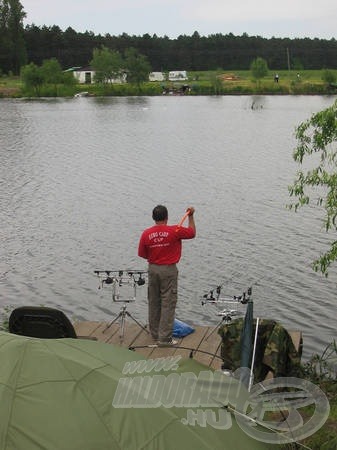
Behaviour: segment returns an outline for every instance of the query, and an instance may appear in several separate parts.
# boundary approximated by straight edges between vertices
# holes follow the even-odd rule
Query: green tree
[[[317,204],[324,209],[324,222],[326,231],[332,230],[337,232],[337,113],[337,100],[332,106],[322,111],[315,114],[308,120],[299,125],[296,130],[296,138],[298,142],[293,157],[296,162],[302,164],[308,160],[315,159],[315,155],[319,157],[319,162],[317,166],[312,169],[299,171],[293,185],[289,186],[289,192],[290,196],[296,197],[296,202],[288,206],[296,210],[304,205],[308,205],[315,192],[317,193]],[[320,271],[327,276],[330,264],[337,259],[337,241],[333,241],[329,249],[312,264],[315,271]]]
[[[111,83],[113,80],[122,78],[123,66],[123,60],[119,52],[111,50],[104,46],[100,49],[93,49],[93,58],[91,62],[92,67],[95,69],[95,81],[101,83]]]
[[[63,72],[59,63],[54,57],[48,60],[44,60],[41,66],[37,66],[34,62],[21,68],[21,78],[25,89],[29,93],[32,89],[35,95],[40,96],[42,86],[43,88],[43,95],[49,95],[58,96],[59,86],[73,86],[77,83],[72,72]]]
[[[21,70],[21,78],[25,88],[28,90],[33,89],[36,95],[40,97],[40,91],[42,86],[44,82],[44,79],[43,74],[40,67],[39,67],[33,63],[29,63],[31,64],[24,66]]]
[[[260,57],[257,57],[257,58],[253,60],[250,66],[250,70],[253,77],[257,84],[260,85],[261,79],[268,75],[268,70],[269,72],[268,66],[266,60]]]
[[[24,37],[23,19],[24,19],[26,15],[19,0],[0,0],[0,65],[3,71],[7,73],[11,71],[15,74],[19,74],[21,66],[26,63],[27,59]]]
[[[44,60],[42,65],[40,69],[41,74],[42,74],[44,84],[49,84],[54,86],[54,92],[56,97],[57,95],[57,86],[62,83],[63,83],[63,73],[61,67],[59,63],[55,58],[52,58],[48,60]]]
[[[211,77],[211,81],[213,92],[216,96],[217,95],[221,94],[223,86],[223,83],[221,77],[221,73],[224,72],[220,69],[218,69]]]
[[[140,88],[141,83],[148,80],[149,73],[151,72],[151,66],[148,61],[147,57],[141,54],[134,48],[130,48],[125,51],[125,66],[128,74],[127,77],[128,82],[134,83]]]

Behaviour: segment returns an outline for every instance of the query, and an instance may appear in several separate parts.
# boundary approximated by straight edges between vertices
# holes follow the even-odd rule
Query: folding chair
[[[70,321],[62,311],[52,308],[46,307],[24,306],[13,310],[9,318],[9,333],[31,337],[52,339],[63,338],[83,338],[96,340],[95,338],[87,337],[77,336],[74,327]]]

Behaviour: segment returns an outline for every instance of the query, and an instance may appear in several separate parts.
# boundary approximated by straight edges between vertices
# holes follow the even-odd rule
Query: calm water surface
[[[220,322],[214,307],[201,305],[202,295],[221,284],[226,295],[237,295],[253,284],[255,316],[275,318],[289,328],[303,330],[306,356],[319,351],[336,336],[336,271],[331,271],[328,280],[312,271],[311,264],[335,237],[326,235],[323,229],[320,214],[316,207],[309,207],[296,214],[285,209],[289,199],[287,187],[293,180],[298,169],[291,157],[295,143],[294,128],[302,121],[333,103],[334,97],[181,97],[26,100],[0,100],[0,175],[1,227],[0,298],[2,307],[30,304],[60,307],[73,319],[108,320],[119,312],[120,305],[112,302],[109,288],[99,289],[99,282],[93,273],[95,269],[146,269],[146,263],[137,257],[138,238],[143,229],[151,224],[152,207],[161,202],[168,206],[171,222],[178,222],[188,205],[196,207],[197,239],[184,243],[184,254],[179,266],[180,274],[178,318],[196,324]],[[137,301],[129,306],[129,310],[137,319],[146,322],[146,286],[138,290]]]

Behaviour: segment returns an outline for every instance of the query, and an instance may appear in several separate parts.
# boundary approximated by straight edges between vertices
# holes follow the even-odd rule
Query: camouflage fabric
[[[295,348],[292,339],[286,330],[279,324],[272,320],[264,319],[260,319],[259,324],[254,367],[254,378],[255,382],[263,381],[270,370],[274,377],[289,376],[300,376],[300,355]],[[223,325],[219,328],[218,332],[222,339],[221,352],[221,356],[223,360],[223,367],[234,371],[240,367],[241,355],[241,335],[243,324],[243,319],[239,319],[228,324]],[[256,319],[254,319],[253,332],[252,341],[255,337]]]

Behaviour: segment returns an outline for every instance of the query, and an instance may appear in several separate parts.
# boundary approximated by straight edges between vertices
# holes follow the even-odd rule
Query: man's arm
[[[189,212],[188,219],[188,227],[192,228],[195,234],[196,234],[196,228],[194,219],[194,215],[195,209],[192,207],[190,207],[186,210]]]
[[[147,259],[147,253],[146,246],[144,244],[143,235],[142,235],[139,242],[138,251],[138,256],[141,257],[145,259]]]

